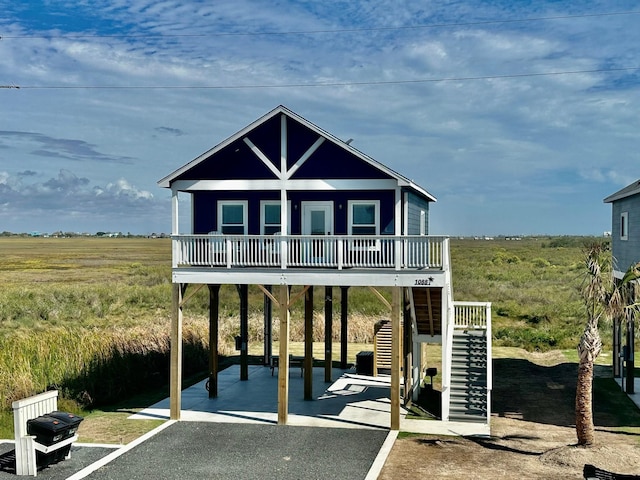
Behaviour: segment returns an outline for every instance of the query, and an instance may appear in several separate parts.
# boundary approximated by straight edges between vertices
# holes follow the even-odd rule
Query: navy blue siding
[[[179,176],[175,180],[267,179],[275,177],[268,168],[250,149],[243,140],[244,136],[233,142]],[[392,178],[384,172],[342,148],[329,140],[325,140],[313,154],[298,170],[292,178],[299,179],[385,179]],[[281,118],[277,116],[252,129],[246,136],[271,162],[279,171],[281,151]],[[320,137],[317,133],[302,124],[288,119],[287,126],[287,152],[288,168],[295,164],[315,142]]]
[[[287,157],[288,163],[287,167],[289,168],[295,164],[320,137],[318,134],[307,127],[297,122],[288,119],[287,126],[287,136],[288,146]]]
[[[622,272],[626,271],[629,266],[636,262],[640,261],[640,194],[631,196],[612,202],[612,243],[613,255],[617,262],[617,269]],[[621,240],[620,220],[622,212],[628,212],[628,240]]]
[[[258,147],[263,154],[280,170],[281,144],[281,123],[280,116],[277,115],[262,124],[257,126],[246,135],[252,143]]]
[[[391,177],[379,169],[359,158],[330,141],[325,141],[316,151],[307,162],[304,163],[295,174],[292,178],[299,179],[386,179]]]
[[[289,196],[291,212],[291,221],[290,230],[293,235],[300,235],[302,230],[301,201],[332,201],[334,205],[334,234],[343,235],[348,233],[348,200],[380,200],[380,234],[394,234],[394,209],[395,195],[393,191],[334,191],[330,192],[316,191],[289,191]],[[209,232],[219,230],[217,216],[217,204],[219,200],[248,200],[248,232],[251,236],[260,234],[260,200],[280,200],[280,191],[234,191],[230,192],[210,191],[193,192],[192,205],[194,211],[193,230],[194,234],[205,234]]]
[[[214,155],[196,165],[178,177],[177,180],[200,180],[207,179],[218,180],[241,179],[271,179],[276,177],[267,167],[250,149],[241,138],[221,150]]]

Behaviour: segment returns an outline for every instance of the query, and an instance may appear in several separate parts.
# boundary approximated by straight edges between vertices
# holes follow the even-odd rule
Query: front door
[[[331,235],[333,232],[333,202],[301,202],[302,216],[302,235],[322,236]],[[330,262],[332,249],[329,243],[326,239],[322,238],[305,240],[305,253],[306,261],[315,264],[322,264]]]
[[[302,202],[302,235],[331,235],[333,232],[333,202]]]

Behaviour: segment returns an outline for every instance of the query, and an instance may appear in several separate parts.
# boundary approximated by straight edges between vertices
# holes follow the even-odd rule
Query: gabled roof
[[[633,195],[640,194],[640,179],[631,184],[615,193],[609,196],[604,199],[604,203],[610,203],[614,201],[622,199]]]
[[[281,105],[274,109],[253,122],[241,130],[167,176],[158,181],[158,185],[165,188],[170,188],[173,181],[179,177],[237,140],[242,138],[257,127],[263,124],[278,115],[283,114],[305,126],[316,133],[337,146],[362,160],[397,181],[399,186],[413,190],[418,194],[425,197],[430,201],[436,201],[436,198],[424,189],[406,177],[393,170],[353,147],[346,142],[326,131],[292,111]]]

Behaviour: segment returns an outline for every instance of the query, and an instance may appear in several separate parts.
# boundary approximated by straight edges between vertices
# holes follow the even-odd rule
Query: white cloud
[[[88,86],[93,88],[0,90],[3,110],[12,114],[0,128],[0,161],[5,172],[0,181],[9,190],[13,205],[65,208],[101,215],[114,202],[114,221],[123,218],[121,207],[139,215],[138,225],[148,224],[151,210],[143,213],[138,204],[163,205],[155,224],[170,223],[167,192],[157,190],[155,182],[281,103],[342,138],[354,138],[354,146],[418,182],[439,197],[433,218],[444,212],[451,235],[469,228],[467,218],[483,218],[496,234],[511,228],[512,219],[540,217],[537,201],[555,202],[559,212],[569,201],[567,189],[583,191],[576,197],[586,211],[626,181],[640,177],[632,168],[640,162],[637,146],[640,99],[636,71],[464,80],[468,78],[635,66],[640,42],[636,15],[574,18],[526,22],[509,22],[516,19],[634,10],[632,1],[562,3],[543,1],[527,4],[515,2],[377,2],[351,1],[255,3],[247,0],[219,1],[98,0],[89,2],[52,2],[32,16],[29,3],[8,4],[0,26],[0,84],[13,83],[29,86]],[[188,87],[301,84],[321,82],[363,82],[455,78],[459,80],[378,86],[357,85],[307,88],[197,89]],[[585,226],[546,214],[539,219],[553,228],[583,231]],[[71,207],[44,195],[55,191],[54,185],[78,196],[78,205]],[[110,89],[103,86],[164,86],[181,88]],[[38,193],[31,203],[19,193],[29,188]],[[357,30],[391,26],[407,27],[395,30]],[[315,30],[326,33],[274,34]],[[492,210],[500,211],[497,220],[488,220]],[[432,28],[408,28],[422,24],[439,24]],[[502,18],[508,23],[481,23]],[[71,37],[83,33],[103,36]]]

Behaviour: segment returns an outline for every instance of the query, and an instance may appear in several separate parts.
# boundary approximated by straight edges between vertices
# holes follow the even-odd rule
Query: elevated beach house
[[[430,343],[442,345],[441,421],[474,422],[489,425],[491,392],[490,303],[478,302],[457,302],[453,300],[448,237],[429,235],[429,207],[437,199],[422,187],[283,106],[279,106],[158,182],[160,186],[171,189],[173,202],[172,220],[173,304],[171,374],[171,419],[180,418],[182,357],[181,350],[182,310],[188,299],[187,285],[207,285],[210,292],[211,363],[209,395],[217,396],[218,293],[221,285],[235,285],[240,295],[238,348],[241,356],[240,377],[247,380],[248,337],[247,286],[256,285],[265,295],[265,326],[264,365],[274,365],[274,359],[292,359],[289,351],[290,305],[296,301],[305,301],[305,356],[295,359],[303,365],[305,398],[312,399],[312,366],[324,365],[326,381],[331,381],[332,291],[341,289],[341,365],[346,367],[349,287],[366,287],[389,308],[388,321],[375,328],[381,338],[383,330],[388,332],[388,364],[382,365],[383,347],[378,348],[372,374],[389,374],[391,402],[390,428],[400,429],[400,405],[418,400],[427,368],[424,351]],[[325,301],[325,358],[312,358],[313,288],[323,288]],[[290,362],[278,361],[278,423],[287,424]],[[271,312],[275,307],[279,320],[279,351],[271,352]],[[180,211],[179,195],[190,195],[189,211]],[[181,216],[188,218],[190,231],[180,232]]]
[[[611,233],[612,253],[615,262],[614,271],[614,276],[616,280],[620,281],[629,267],[640,261],[640,179],[604,199],[604,203],[610,203],[612,207],[612,229]],[[625,342],[626,346],[622,347],[622,322],[614,322],[613,343],[613,369],[615,377],[622,377],[623,367],[626,363],[627,380],[625,386],[626,393],[634,393],[634,383],[633,379],[634,371],[634,332],[635,328],[633,314],[631,313],[626,323]],[[637,299],[640,295],[638,286],[634,285],[636,291],[631,294]]]

